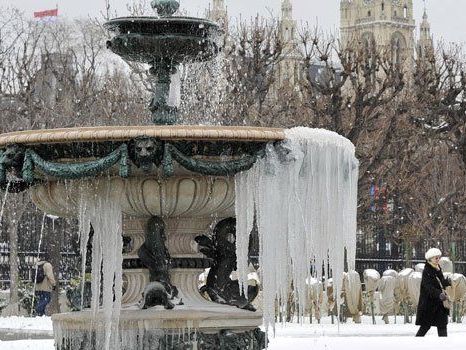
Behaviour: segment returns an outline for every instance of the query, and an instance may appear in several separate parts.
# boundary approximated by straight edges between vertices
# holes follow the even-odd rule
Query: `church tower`
[[[278,85],[281,86],[288,84],[291,86],[295,86],[300,78],[300,58],[297,51],[297,46],[296,29],[297,25],[295,20],[293,18],[292,9],[293,11],[291,0],[282,0],[281,9],[281,17],[279,25],[280,33],[280,39],[283,44],[283,60],[279,62],[279,70]]]
[[[292,44],[295,40],[296,28],[296,22],[293,18],[292,13],[292,5],[290,0],[283,0],[281,6],[281,12],[282,12],[280,24],[281,39],[282,39],[284,43],[288,44]]]
[[[430,31],[430,22],[429,24],[426,8],[424,8],[423,20],[420,26],[420,33],[418,45],[418,56],[420,59],[424,59],[429,56],[433,52],[434,48],[433,41]]]
[[[207,13],[207,18],[213,21],[218,23],[221,29],[223,29],[226,33],[228,30],[228,15],[226,6],[224,0],[213,0],[212,7],[209,6],[208,15]]]
[[[343,47],[347,47],[356,42],[360,42],[369,47],[373,47],[379,51],[390,54],[395,64],[402,64],[407,71],[412,71],[413,65],[415,43],[414,36],[415,22],[413,18],[413,0],[341,0],[340,5],[340,28],[341,40]]]

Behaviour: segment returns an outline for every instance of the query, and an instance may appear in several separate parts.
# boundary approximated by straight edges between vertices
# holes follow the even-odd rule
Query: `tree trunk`
[[[52,298],[50,303],[48,306],[48,316],[60,312],[59,297],[60,293],[59,276],[59,271],[61,259],[61,248],[63,245],[65,222],[63,219],[58,219],[53,223],[51,219],[47,219],[48,223],[47,228],[47,240],[45,240],[42,250],[49,252],[50,262],[53,267],[54,276],[57,283],[56,289],[52,293]]]
[[[18,243],[18,237],[17,226],[18,228],[17,222],[20,221],[16,218],[10,217],[6,226],[9,233],[9,241],[10,253],[9,257],[10,269],[10,303],[11,305],[15,304],[19,302],[19,295],[18,291],[19,283]]]
[[[9,242],[9,253],[10,275],[10,299],[9,304],[5,310],[3,310],[2,315],[7,316],[20,315],[19,284],[19,258],[18,254],[19,250],[18,237],[18,228],[21,217],[28,203],[27,198],[24,194],[18,195],[17,193],[14,198],[5,198],[6,202],[5,206],[4,217],[1,218],[3,226],[6,232],[8,232]]]

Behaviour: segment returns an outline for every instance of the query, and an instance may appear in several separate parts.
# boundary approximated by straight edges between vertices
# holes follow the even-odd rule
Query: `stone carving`
[[[95,160],[85,162],[73,163],[57,163],[44,160],[43,158],[32,149],[28,149],[25,151],[24,160],[22,168],[22,178],[27,182],[31,183],[35,180],[34,171],[36,168],[46,175],[61,179],[75,179],[87,177],[94,177],[103,171],[108,169],[119,162],[119,175],[122,177],[128,177],[129,173],[127,149],[127,145],[123,143],[115,150],[105,157]]]
[[[82,294],[81,284],[79,284],[73,288],[68,289],[66,292],[66,297],[68,301],[70,307],[72,311],[77,311],[82,310],[82,308],[91,308],[91,282],[89,281],[84,282],[83,297]]]
[[[163,156],[163,147],[161,142],[154,138],[146,137],[138,137],[131,141],[129,148],[130,150],[130,157],[134,164],[145,172],[149,172],[154,164],[158,167],[161,164]]]
[[[5,170],[9,169],[13,169],[19,175],[21,171],[23,163],[25,149],[21,146],[16,144],[12,144],[7,147],[1,154],[0,158],[0,162],[1,166],[5,168]]]
[[[140,309],[146,309],[153,306],[159,305],[163,305],[165,309],[173,309],[174,305],[171,301],[175,297],[174,293],[178,294],[176,288],[166,283],[156,281],[154,282],[150,282],[145,288],[143,294],[143,298],[140,303]]]
[[[95,177],[118,164],[119,176],[123,178],[129,178],[131,165],[129,159],[139,168],[146,172],[150,172],[154,165],[161,168],[166,178],[175,175],[175,162],[190,171],[203,175],[218,176],[232,176],[239,172],[248,170],[253,166],[257,159],[264,155],[265,145],[264,143],[246,147],[240,143],[224,142],[213,151],[213,147],[189,142],[175,142],[174,144],[154,138],[142,136],[131,140],[128,145],[122,142],[115,150],[115,144],[100,145],[94,152],[82,147],[73,148],[61,146],[56,150],[51,150],[40,146],[25,148],[19,145],[13,144],[0,151],[0,187],[5,188],[8,171],[17,179],[10,182],[9,192],[21,192],[40,181],[42,176],[37,177],[37,171],[46,177],[61,179],[78,179],[88,177]],[[94,158],[87,161],[74,163],[60,161],[61,157],[67,158],[81,157],[81,156]],[[231,156],[231,160],[220,160],[202,159],[195,156],[227,156]]]
[[[190,334],[189,337],[172,336],[163,338],[159,349],[165,349],[164,347],[174,350],[191,350],[195,349],[206,350],[219,350],[217,349],[228,350],[246,349],[255,350],[261,350],[265,348],[265,333],[258,328],[253,330],[239,333],[228,330],[223,330],[217,333],[212,334],[208,334],[200,332]]]
[[[32,185],[37,183],[39,181],[34,181],[34,183],[29,183],[21,179],[25,152],[25,149],[21,145],[13,144],[8,146],[4,151],[0,151],[0,189],[5,191],[6,190],[11,193],[18,193],[26,190]],[[7,172],[10,171],[12,177],[7,182]]]
[[[167,309],[172,309],[174,306],[171,300],[178,295],[177,288],[171,284],[169,275],[170,257],[168,250],[165,244],[166,240],[165,231],[165,224],[160,217],[154,216],[149,219],[146,228],[146,237],[145,241],[138,251],[138,255],[141,261],[149,270],[150,277],[149,278],[150,282],[146,287],[143,294],[143,299],[141,306],[143,309],[158,305],[162,305]]]
[[[156,329],[148,331],[144,329],[138,338],[126,337],[126,331],[122,330],[120,334],[124,340],[122,349],[155,350],[164,350],[168,349],[173,350],[236,350],[240,349],[257,350],[261,350],[265,348],[265,333],[258,328],[249,331],[239,332],[234,332],[230,330],[223,330],[217,333],[211,333],[207,334],[199,331],[186,333],[173,332]],[[76,330],[73,334],[73,338],[63,339],[55,346],[59,350],[68,350],[72,348],[91,350],[100,350],[103,343],[104,332],[99,332],[84,330]],[[127,341],[131,338],[132,342]]]
[[[238,281],[230,279],[230,275],[237,267],[236,250],[235,246],[236,218],[228,218],[219,222],[214,229],[214,234],[212,238],[202,235],[195,238],[200,247],[200,252],[214,261],[207,277],[206,285],[203,287],[209,296],[211,300],[218,303],[231,305],[243,309],[252,311],[256,310],[251,303],[257,295],[259,290],[257,286],[248,286],[248,300],[242,295],[240,295]]]
[[[153,0],[151,3],[152,8],[157,9],[157,12],[160,16],[165,17],[173,15],[178,9],[180,5],[178,1],[174,0]]]
[[[249,170],[255,163],[258,157],[263,156],[263,152],[259,151],[253,155],[244,155],[240,158],[235,160],[214,162],[201,160],[186,156],[175,147],[167,143],[165,147],[165,154],[164,161],[172,158],[185,168],[191,171],[205,175],[226,176],[232,176],[239,172]],[[164,172],[168,175],[172,175],[169,170]],[[170,170],[170,165],[168,165],[168,166]]]

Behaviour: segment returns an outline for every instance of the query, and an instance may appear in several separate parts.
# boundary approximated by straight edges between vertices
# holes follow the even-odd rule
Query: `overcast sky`
[[[427,0],[428,14],[435,40],[442,39],[448,42],[459,42],[466,43],[466,0]],[[31,15],[35,11],[53,8],[58,4],[60,15],[71,18],[91,16],[98,16],[104,8],[105,0],[0,0],[0,5],[14,6]],[[312,25],[318,23],[324,30],[335,32],[339,26],[339,0],[292,0],[294,16],[298,21],[308,22]],[[225,0],[230,16],[248,18],[258,13],[267,16],[270,12],[276,15],[280,14],[280,6],[281,0]],[[211,0],[180,0],[181,7],[194,16],[203,16]],[[112,7],[121,16],[127,15],[126,4],[133,0],[109,0]],[[421,21],[424,4],[422,0],[414,0],[416,25]],[[151,0],[146,0],[148,4]]]

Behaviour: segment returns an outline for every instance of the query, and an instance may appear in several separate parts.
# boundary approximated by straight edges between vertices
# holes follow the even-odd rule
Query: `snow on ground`
[[[52,322],[50,317],[19,317],[13,316],[11,317],[0,317],[0,330],[10,329],[23,330],[44,330],[52,331]]]
[[[418,327],[412,324],[402,324],[402,317],[397,317],[397,324],[393,324],[395,318],[391,317],[389,326],[382,323],[381,317],[377,316],[377,324],[373,325],[370,317],[364,316],[361,324],[354,324],[351,320],[343,324],[332,324],[329,317],[324,317],[321,324],[314,323],[277,325],[275,338],[271,330],[269,336],[269,350],[345,350],[358,349],[393,350],[426,350],[444,348],[442,349],[457,350],[464,349],[464,340],[466,336],[466,324],[448,324],[449,338],[437,338],[436,328],[432,328],[425,338],[414,338]],[[0,318],[0,339],[3,331],[15,328],[17,332],[27,333],[33,330],[51,331],[52,327],[51,319],[47,317],[32,318],[10,317],[8,318]],[[49,339],[0,341],[0,350],[54,350],[53,340]]]
[[[6,341],[0,341],[0,349],[3,350],[55,350],[54,345],[54,339],[36,339],[34,340],[28,340]]]

